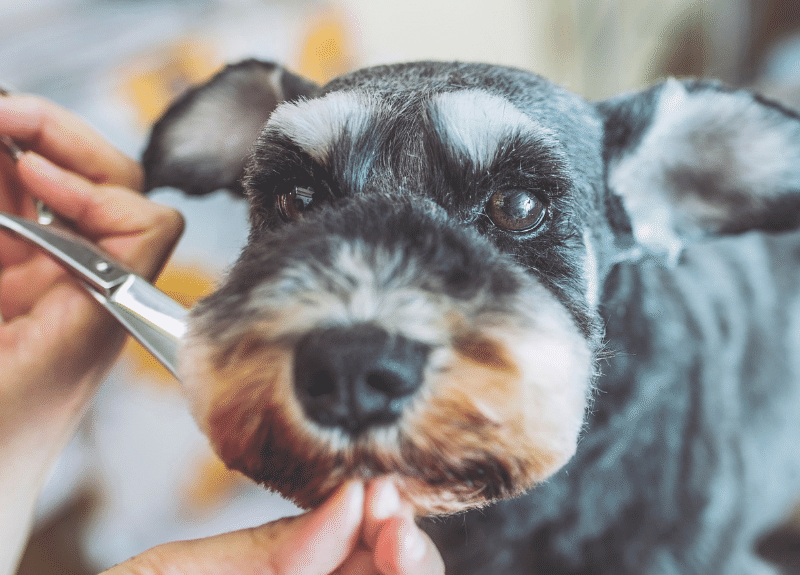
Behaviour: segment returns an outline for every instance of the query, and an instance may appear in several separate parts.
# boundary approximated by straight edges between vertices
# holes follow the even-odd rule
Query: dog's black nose
[[[428,345],[397,335],[391,335],[381,328],[369,323],[345,328],[338,327],[314,331],[306,335],[298,344],[295,351],[295,381],[296,393],[308,418],[324,426],[340,428],[355,435],[371,426],[391,424],[398,419],[406,402],[419,388],[422,382],[424,368],[430,349]]]

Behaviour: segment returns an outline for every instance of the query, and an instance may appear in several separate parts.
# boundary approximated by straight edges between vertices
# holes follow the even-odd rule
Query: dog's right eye
[[[305,211],[309,209],[314,199],[314,190],[308,187],[294,186],[291,191],[277,195],[275,198],[275,206],[278,213],[283,221],[288,222],[297,220]]]

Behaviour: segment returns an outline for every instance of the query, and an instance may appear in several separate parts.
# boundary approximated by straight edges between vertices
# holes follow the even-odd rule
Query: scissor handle
[[[59,229],[39,224],[32,221],[5,213],[0,213],[0,227],[41,248],[72,272],[104,295],[109,296],[132,272],[81,237]]]

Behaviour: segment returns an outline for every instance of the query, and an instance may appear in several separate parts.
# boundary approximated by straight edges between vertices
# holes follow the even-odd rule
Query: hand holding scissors
[[[7,494],[0,498],[0,573],[9,572],[26,538],[33,513],[33,503],[51,467],[66,442],[71,438],[102,377],[124,342],[124,333],[115,319],[104,313],[84,287],[48,256],[26,242],[0,232],[0,405],[0,492]],[[0,152],[0,212],[30,220],[36,219],[35,200],[41,200],[72,225],[76,231],[147,280],[153,279],[164,265],[182,231],[182,218],[174,210],[155,204],[137,193],[142,181],[139,165],[116,150],[75,116],[40,99],[26,96],[0,97],[0,133],[17,147],[16,159]]]

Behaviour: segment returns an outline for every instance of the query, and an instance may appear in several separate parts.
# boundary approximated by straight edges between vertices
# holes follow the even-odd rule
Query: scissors
[[[162,363],[172,374],[177,376],[176,354],[179,343],[186,330],[186,318],[189,311],[167,295],[83,238],[65,230],[0,212],[0,229],[5,230],[45,251],[76,277],[87,291],[126,328],[128,332]]]

